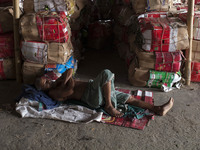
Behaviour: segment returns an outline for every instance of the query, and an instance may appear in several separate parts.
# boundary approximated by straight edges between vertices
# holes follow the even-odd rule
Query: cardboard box
[[[13,8],[9,7],[3,8],[5,7],[1,7],[0,10],[0,33],[4,33],[8,32],[13,31]]]
[[[160,52],[158,51],[167,52],[174,52],[178,50],[181,50],[189,48],[189,44],[187,27],[185,23],[182,22],[179,18],[175,17],[166,17],[164,18],[142,18],[138,21],[140,21],[140,27],[142,34],[143,38],[143,42],[142,47],[145,51],[153,52],[154,51]]]
[[[28,62],[25,61],[22,68],[23,78],[23,82],[26,84],[34,84],[36,78],[42,76],[44,73],[44,65],[40,64],[39,64]]]

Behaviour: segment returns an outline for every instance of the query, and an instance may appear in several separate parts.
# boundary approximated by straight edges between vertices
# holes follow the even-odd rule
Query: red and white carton
[[[29,41],[22,41],[22,46],[21,51],[23,56],[26,61],[37,63],[44,64],[48,63],[47,62],[47,48],[48,48],[47,44],[43,42]]]
[[[62,43],[67,42],[70,36],[69,37],[70,28],[68,23],[66,14],[63,12],[59,12],[58,14],[56,13],[51,13],[50,15],[46,15],[40,14],[36,16],[36,18],[37,26],[40,38],[44,41],[53,42],[58,42]]]
[[[157,52],[155,53],[156,57],[155,70],[160,71],[172,72],[176,72],[180,71],[181,64],[182,58],[181,53],[179,52]]]
[[[149,13],[145,13],[138,16],[138,19],[143,18],[164,18],[168,16],[168,12],[147,12]]]
[[[142,48],[146,51],[153,52],[153,51],[162,52],[174,52],[178,50],[187,49],[189,46],[188,33],[186,24],[183,22],[177,17],[165,17],[163,18],[143,18],[139,19],[141,32],[142,32],[143,42]]]
[[[200,62],[193,62],[195,61],[191,62],[191,81],[194,82],[200,82]]]
[[[14,57],[14,38],[13,33],[6,33],[4,34],[0,34],[0,58],[3,58]]]

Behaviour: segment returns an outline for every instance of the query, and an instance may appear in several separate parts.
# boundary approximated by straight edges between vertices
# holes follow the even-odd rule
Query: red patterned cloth
[[[69,26],[67,21],[67,17],[65,13],[63,12],[59,12],[59,14],[55,13],[49,14],[51,15],[46,15],[40,14],[36,16],[36,20],[39,33],[40,37],[43,41],[54,42],[58,42],[63,43],[68,41],[69,37]]]
[[[125,117],[119,117],[121,118],[108,116],[104,114],[103,113],[102,121],[103,123],[115,125],[120,126],[126,127],[133,128],[141,130],[143,130],[146,125],[148,124],[149,120],[154,119],[154,117],[153,115],[145,116],[144,117],[140,119]],[[153,104],[153,93],[148,91],[142,91],[140,90],[134,91],[122,89],[116,89],[119,91],[130,94],[133,94],[136,99],[142,100],[151,104]]]

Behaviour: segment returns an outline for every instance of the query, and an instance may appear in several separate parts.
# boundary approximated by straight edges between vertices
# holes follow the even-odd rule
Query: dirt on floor
[[[58,150],[125,150],[133,149],[146,150],[175,150],[179,149],[188,150],[200,150],[200,114],[199,116],[200,108],[200,84],[192,83],[190,87],[185,86],[178,90],[174,90],[168,93],[160,92],[159,90],[142,88],[145,90],[151,90],[154,94],[155,105],[161,104],[167,101],[170,97],[174,97],[175,100],[174,105],[167,115],[162,117],[156,116],[144,130],[139,130],[117,126],[94,122],[87,124],[77,124],[60,121],[45,119],[21,118],[20,115],[15,112],[14,107],[15,103],[14,99],[18,96],[21,90],[21,84],[19,84],[14,81],[1,81],[0,84],[0,144],[1,150],[47,150],[51,149]],[[137,88],[129,87],[129,89],[139,89]]]
[[[88,80],[89,78],[93,78],[103,69],[109,69],[115,73],[115,82],[117,87],[134,90],[139,89],[153,91],[154,101],[155,105],[160,105],[167,101],[171,96],[175,100],[174,105],[167,115],[162,117],[156,116],[154,120],[150,121],[149,125],[143,130],[139,130],[95,122],[87,124],[78,124],[46,119],[21,118],[19,114],[15,110],[15,102],[14,100],[20,93],[22,85],[17,83],[14,81],[0,81],[0,150],[82,150],[160,150],[199,150],[200,148],[200,97],[200,83],[192,83],[190,87],[184,86],[179,90],[174,90],[167,93],[162,92],[158,89],[138,88],[131,86],[127,79],[127,68],[125,62],[121,60],[115,51],[104,51],[90,51],[85,53],[84,60],[80,61],[76,76],[76,78],[83,80]]]

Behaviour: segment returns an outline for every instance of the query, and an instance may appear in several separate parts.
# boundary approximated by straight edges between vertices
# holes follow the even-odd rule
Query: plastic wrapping
[[[75,0],[25,0],[23,3],[23,8],[25,13],[29,13],[45,11],[58,11],[56,12],[62,11],[66,11],[68,16],[70,16],[74,13],[75,7]]]
[[[166,92],[170,91],[175,88],[180,88],[181,84],[181,82],[180,84],[182,77],[181,79],[181,75],[180,72],[176,73],[164,72],[152,70],[150,70],[150,76],[148,81],[147,84],[148,87],[158,88],[162,89],[165,93]]]
[[[152,52],[155,51],[169,52],[173,52],[175,51],[189,48],[189,44],[187,27],[185,23],[184,23],[177,17],[166,17],[162,18],[141,18],[140,21],[140,27],[142,35],[143,41],[143,43],[138,44],[142,44],[142,48],[143,50]]]

